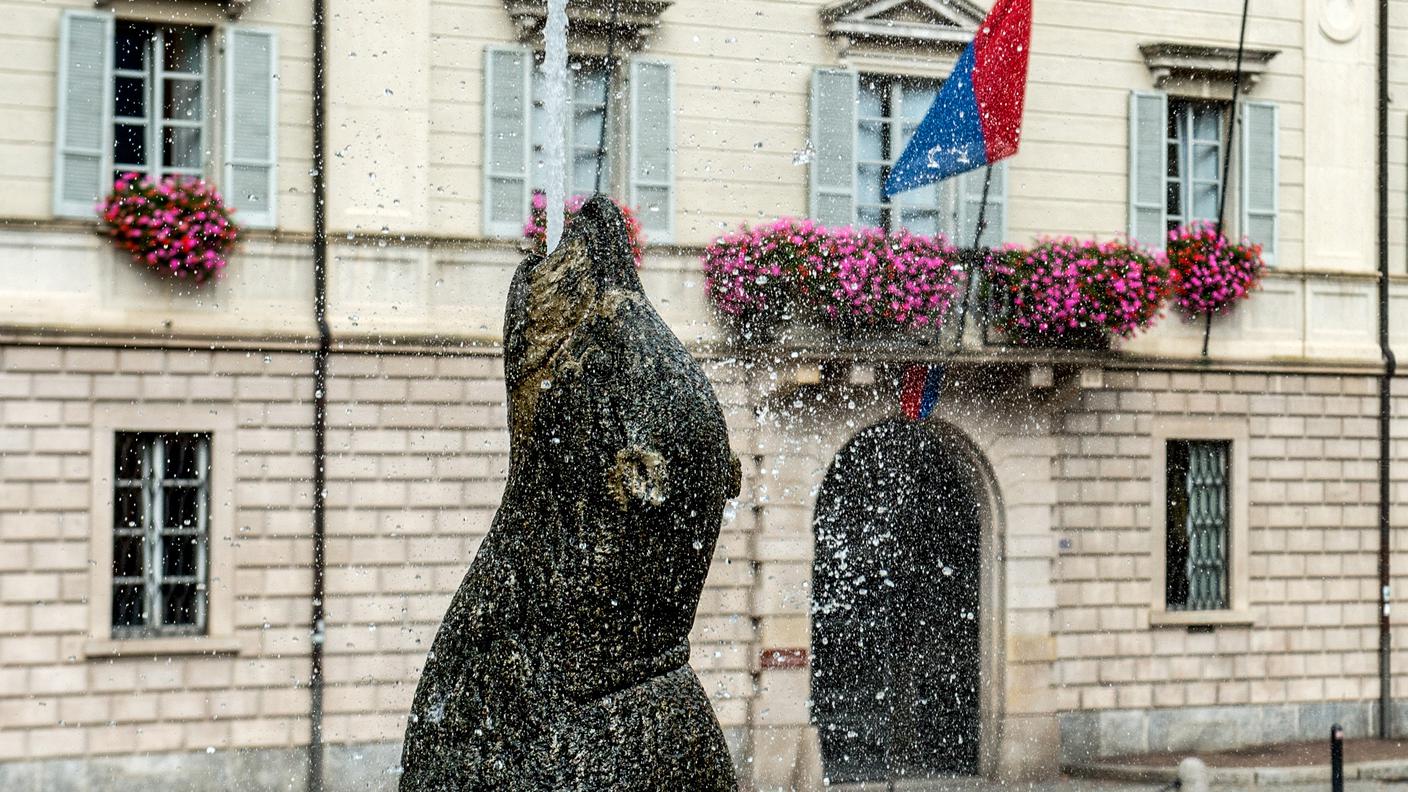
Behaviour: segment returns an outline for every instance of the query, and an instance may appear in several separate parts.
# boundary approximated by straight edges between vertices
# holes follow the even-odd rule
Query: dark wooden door
[[[981,514],[969,465],[930,431],[913,423],[888,422],[860,432],[836,458],[819,493],[815,518],[816,550],[813,574],[813,717],[819,730],[825,773],[834,782],[975,774],[978,768],[979,706],[979,617]]]

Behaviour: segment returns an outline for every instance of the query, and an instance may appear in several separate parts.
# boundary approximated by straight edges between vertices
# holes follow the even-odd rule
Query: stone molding
[[[614,27],[621,44],[631,50],[639,50],[645,38],[659,23],[661,15],[672,5],[674,0],[619,0],[618,14]],[[513,21],[520,40],[524,43],[540,41],[547,14],[546,0],[504,0],[505,9]],[[603,36],[613,30],[610,5],[584,0],[569,0],[567,8],[570,32],[586,30]]]
[[[1218,83],[1232,83],[1236,72],[1237,51],[1235,47],[1210,46],[1173,42],[1153,42],[1139,45],[1139,49],[1157,87],[1162,89],[1174,80],[1188,80]],[[1243,91],[1248,92],[1255,87],[1267,70],[1269,62],[1279,54],[1280,50],[1251,48],[1244,48],[1242,65]]]
[[[966,45],[985,16],[983,9],[968,0],[844,0],[824,6],[818,13],[830,37],[890,45],[933,46],[938,45],[956,50]]]
[[[224,9],[227,16],[231,19],[239,19],[254,0],[196,0],[198,3],[217,5]],[[115,0],[95,0],[93,6],[101,8],[115,5]]]

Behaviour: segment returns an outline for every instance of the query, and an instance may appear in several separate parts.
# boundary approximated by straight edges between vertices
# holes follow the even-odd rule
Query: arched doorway
[[[813,718],[818,728],[824,771],[832,782],[969,775],[978,773],[980,726],[980,599],[983,511],[976,467],[952,441],[922,425],[894,420],[858,433],[835,458],[819,492],[815,516],[812,630],[813,668]]]

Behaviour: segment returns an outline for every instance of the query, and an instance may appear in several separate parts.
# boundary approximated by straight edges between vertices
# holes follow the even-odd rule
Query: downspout
[[[1378,506],[1379,540],[1378,574],[1379,578],[1379,673],[1380,695],[1378,711],[1378,737],[1389,740],[1392,730],[1391,652],[1390,613],[1391,583],[1390,553],[1391,547],[1391,411],[1392,381],[1396,371],[1396,359],[1390,346],[1389,325],[1390,300],[1388,190],[1389,177],[1388,148],[1388,44],[1389,0],[1379,0],[1377,32],[1378,103],[1377,130],[1377,203],[1378,217],[1377,238],[1379,271],[1378,286],[1378,336],[1384,367],[1380,380],[1378,425],[1379,441],[1379,501]]]
[[[312,0],[313,30],[312,130],[313,224],[314,312],[318,333],[318,345],[314,356],[313,477],[313,537],[309,684],[310,696],[310,738],[308,748],[306,792],[321,792],[324,788],[324,654],[325,632],[327,376],[332,337],[327,318],[327,264],[328,252],[326,194],[326,39],[325,0]]]

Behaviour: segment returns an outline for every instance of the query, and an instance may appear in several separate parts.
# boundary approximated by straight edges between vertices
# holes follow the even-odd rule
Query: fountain
[[[621,212],[608,198],[596,195],[576,216],[555,253],[531,256],[519,266],[510,290],[504,331],[511,448],[506,492],[492,527],[445,616],[422,674],[406,733],[401,790],[690,790],[706,792],[737,789],[731,758],[706,694],[689,665],[689,635],[727,501],[738,493],[740,471],[716,396],[701,369],[648,302],[637,274]]]

